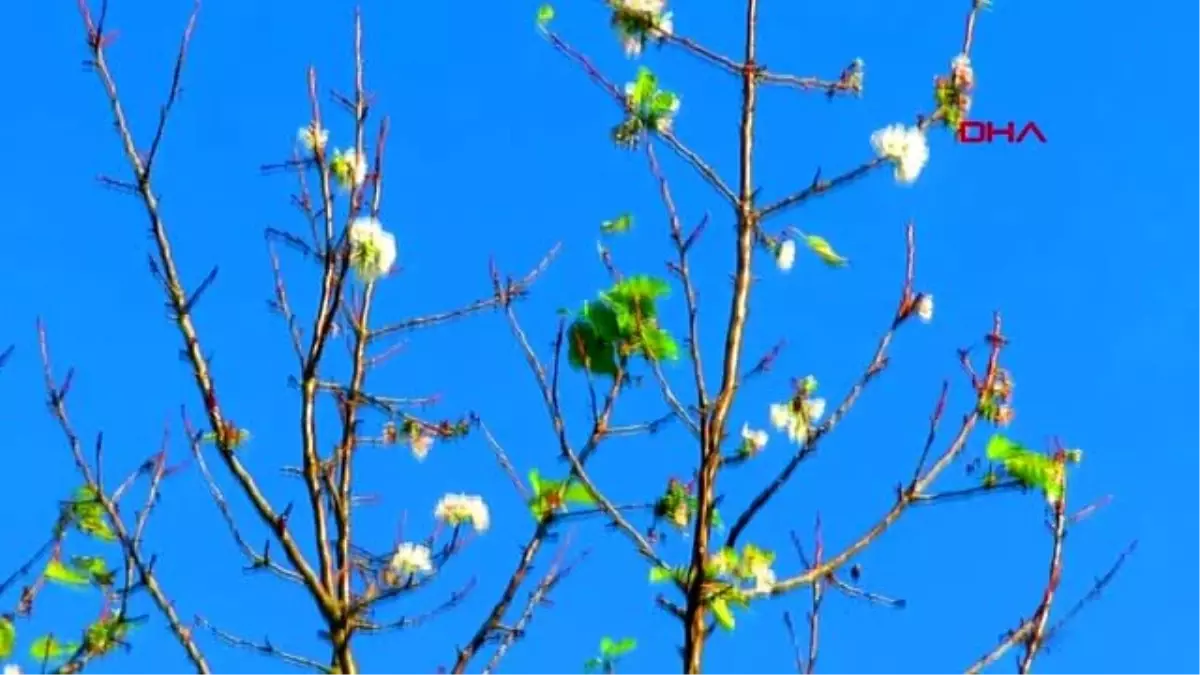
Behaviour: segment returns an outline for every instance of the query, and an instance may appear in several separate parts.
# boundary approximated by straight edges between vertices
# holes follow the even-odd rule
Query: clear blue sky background
[[[765,426],[768,403],[787,397],[789,377],[814,373],[829,397],[838,399],[863,368],[894,307],[903,261],[902,226],[917,222],[920,288],[937,296],[936,320],[900,331],[891,366],[748,535],[780,553],[782,573],[801,568],[787,541],[789,528],[808,533],[819,509],[831,550],[853,541],[893,502],[893,485],[911,472],[942,378],[952,380],[951,424],[968,404],[954,349],[978,341],[994,308],[1004,310],[1018,411],[1012,435],[1040,447],[1054,434],[1087,452],[1070,485],[1076,506],[1111,493],[1112,505],[1071,532],[1060,610],[1080,596],[1132,538],[1142,545],[1117,582],[1054,642],[1038,666],[1045,671],[1185,671],[1197,669],[1196,218],[1194,7],[1185,3],[997,2],[976,33],[977,118],[1037,121],[1049,144],[956,146],[944,132],[933,136],[930,166],[913,188],[900,188],[884,170],[776,221],[828,236],[855,264],[836,272],[803,255],[789,276],[758,260],[748,359],[787,339],[777,370],[745,389],[733,419]],[[383,220],[399,237],[403,273],[380,289],[377,316],[392,320],[456,306],[489,292],[487,260],[522,274],[557,240],[564,253],[520,312],[536,345],[546,354],[558,307],[575,307],[605,283],[594,249],[599,221],[626,210],[637,216],[635,232],[611,245],[623,270],[659,273],[670,254],[663,213],[642,155],[618,152],[607,139],[618,113],[584,75],[539,39],[532,24],[536,3],[404,3],[365,1],[368,84],[393,122]],[[84,36],[72,1],[6,4],[7,37],[0,45],[9,96],[0,113],[10,153],[0,172],[7,206],[0,258],[1,341],[17,347],[0,380],[5,516],[0,527],[0,574],[42,543],[60,500],[77,484],[66,446],[44,407],[34,322],[44,316],[60,374],[77,367],[70,408],[85,437],[105,432],[110,482],[149,455],[170,423],[173,461],[189,459],[178,424],[180,404],[201,410],[158,289],[146,271],[147,226],[139,203],[97,186],[96,174],[127,175],[99,84],[80,68]],[[229,415],[255,434],[245,458],[278,505],[303,497],[277,466],[298,462],[297,393],[285,385],[294,365],[281,323],[264,308],[272,287],[262,228],[304,228],[288,201],[294,179],[259,176],[258,165],[285,159],[307,114],[304,68],[315,63],[323,91],[351,86],[351,2],[212,2],[202,11],[181,100],[156,177],[185,280],[194,287],[215,263],[222,271],[196,316]],[[914,511],[861,558],[867,588],[909,600],[908,610],[893,611],[832,595],[826,605],[822,671],[952,671],[980,656],[1039,602],[1049,544],[1037,495],[1008,495]],[[967,0],[818,2],[762,1],[761,57],[773,70],[832,77],[855,56],[866,60],[866,97],[854,101],[773,89],[762,94],[758,167],[765,200],[808,182],[818,165],[830,176],[868,159],[870,131],[929,107],[932,80],[959,50]],[[367,670],[428,672],[447,664],[496,598],[534,524],[480,438],[435,449],[422,465],[402,449],[362,451],[362,490],[384,496],[359,521],[367,546],[389,547],[403,517],[409,534],[425,536],[436,497],[447,491],[481,492],[492,504],[495,524],[427,590],[397,605],[395,615],[427,612],[475,574],[479,584],[458,609],[417,630],[359,642]],[[193,467],[171,479],[148,536],[162,582],[185,618],[199,613],[226,630],[320,658],[318,619],[298,590],[271,578],[248,576]],[[370,379],[372,391],[403,396],[443,393],[439,416],[477,410],[524,470],[562,471],[536,390],[502,319],[492,314],[406,337],[405,349]],[[570,553],[591,552],[502,665],[508,672],[576,670],[605,634],[640,638],[627,671],[675,671],[679,626],[655,607],[645,568],[623,540],[597,522],[577,528]],[[148,140],[190,3],[113,0],[109,25],[121,31],[110,60],[138,134]],[[683,98],[678,133],[734,181],[738,82],[670,49],[645,58]],[[685,165],[660,151],[686,221],[713,216],[695,261],[703,293],[705,349],[719,349],[732,259],[729,214]],[[645,499],[694,466],[694,448],[676,427],[650,439],[613,441],[596,459],[594,477],[618,502]],[[711,671],[790,669],[782,611],[805,612],[804,595],[757,605],[743,615],[736,633],[711,640]],[[564,2],[554,25],[620,83],[631,78],[636,65],[624,59],[599,2]],[[727,54],[741,50],[741,2],[677,5],[677,30]],[[157,617],[135,635],[133,652],[97,663],[97,673],[185,669],[184,657]],[[79,626],[95,611],[93,595],[53,587],[43,593],[21,637]],[[726,512],[736,512],[784,461],[787,447],[777,438],[760,459],[725,480]],[[286,667],[201,637],[213,667],[223,671],[275,671]],[[310,267],[284,256],[293,297],[310,308],[316,282]],[[618,409],[617,421],[630,424],[662,413],[663,405],[648,391]],[[585,432],[582,380],[571,376],[567,403],[576,440]],[[332,123],[334,145],[347,144],[351,125],[344,115]],[[960,465],[943,476],[943,489],[971,484]],[[677,292],[665,310],[682,331],[682,301]],[[664,554],[682,562],[685,542],[674,537]],[[980,430],[967,451],[979,456],[988,430]],[[689,381],[683,362],[672,371],[681,388]]]

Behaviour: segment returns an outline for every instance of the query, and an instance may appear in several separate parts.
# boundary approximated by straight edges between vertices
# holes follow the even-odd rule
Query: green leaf
[[[74,569],[89,576],[92,582],[100,586],[108,586],[112,585],[114,578],[114,573],[109,569],[105,560],[101,557],[87,556],[72,556],[71,565]]]
[[[675,572],[671,568],[656,566],[650,570],[649,579],[651,583],[660,583],[672,580],[675,578]]]
[[[563,495],[563,502],[587,505],[595,504],[596,501],[588,490],[583,484],[578,483],[574,483],[567,487]]]
[[[600,646],[600,652],[603,656],[607,657],[611,656],[611,652],[616,642],[610,637],[606,636],[601,639]]]
[[[128,632],[131,623],[118,616],[97,620],[86,629],[86,643],[91,651],[98,654],[104,654],[119,644]]]
[[[1040,489],[1052,503],[1062,497],[1063,483],[1063,466],[1052,458],[1024,447],[1014,441],[999,434],[994,434],[989,440],[986,450],[986,454],[989,460],[1000,463],[1008,475],[1026,486]]]
[[[15,626],[9,618],[0,616],[0,659],[5,659],[11,654],[15,644],[16,638],[16,630]]]
[[[674,93],[666,91],[657,91],[654,96],[651,105],[651,114],[655,116],[669,115],[674,113],[679,108],[679,99]]]
[[[650,102],[658,89],[656,77],[650,69],[644,66],[640,66],[638,71],[631,96],[633,105],[637,107],[640,107]]]
[[[828,265],[834,267],[842,267],[847,265],[849,261],[837,253],[826,239],[816,235],[809,235],[805,237],[806,246],[812,251]]]
[[[59,643],[51,634],[37,638],[31,645],[29,654],[40,662],[44,662],[72,654],[79,649],[79,645],[75,643]]]
[[[616,377],[618,370],[613,344],[598,335],[595,327],[587,320],[575,320],[568,331],[568,359],[571,366],[577,369],[586,369],[594,373]]]
[[[75,586],[86,585],[90,584],[91,578],[87,573],[68,567],[58,560],[51,560],[47,565],[43,573],[44,577],[48,580],[67,585]]]
[[[718,624],[724,629],[730,631],[734,630],[736,623],[732,612],[724,598],[714,598],[710,603],[710,608]]]
[[[584,662],[584,672],[589,673],[595,672],[601,669],[604,664],[604,660],[600,658],[591,658]]]
[[[599,339],[605,342],[609,343],[622,337],[621,320],[615,308],[605,302],[590,301],[585,303],[580,315],[582,320],[586,321],[593,329]]]
[[[110,543],[117,541],[117,536],[103,519],[92,520],[82,521],[77,524],[78,529],[83,533],[101,541]]]
[[[633,216],[629,213],[624,213],[611,220],[603,221],[601,225],[601,232],[607,235],[612,235],[626,233],[633,227]]]
[[[537,11],[537,23],[539,27],[545,28],[553,19],[555,15],[555,9],[549,4],[542,4]]]
[[[81,532],[96,539],[107,542],[113,542],[118,539],[107,523],[105,511],[95,490],[87,485],[76,490],[70,505],[73,524]]]
[[[541,483],[540,476],[540,472],[536,469],[531,469],[528,474],[528,479],[532,490],[535,495],[539,495],[543,492],[540,487]]]
[[[647,358],[660,361],[667,360],[678,360],[680,353],[679,346],[672,336],[666,330],[656,326],[644,328],[642,335],[642,340],[644,352]]]
[[[614,285],[605,295],[608,300],[632,307],[644,303],[650,303],[669,294],[671,288],[667,282],[659,278],[646,275],[638,275],[629,277]]]
[[[1024,453],[1029,452],[1019,444],[1001,434],[994,434],[989,440],[986,447],[986,455],[989,460],[997,462],[1001,462]]]
[[[602,641],[601,649],[604,654],[611,659],[616,659],[634,650],[638,644],[635,638],[627,637],[615,642],[608,638],[604,638],[609,641],[609,648],[606,650]]]

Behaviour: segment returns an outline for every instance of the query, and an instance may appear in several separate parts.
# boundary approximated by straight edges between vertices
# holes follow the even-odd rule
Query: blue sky
[[[789,377],[813,373],[835,399],[858,377],[892,312],[902,271],[904,222],[917,223],[919,288],[937,296],[937,319],[901,330],[887,371],[746,536],[781,553],[780,570],[799,570],[786,533],[809,532],[819,510],[829,550],[849,544],[891,504],[893,485],[911,472],[942,379],[951,380],[950,424],[969,403],[954,349],[977,342],[998,308],[1013,343],[1004,357],[1017,382],[1013,437],[1041,447],[1054,435],[1087,452],[1070,485],[1076,506],[1112,494],[1112,504],[1071,531],[1060,609],[1084,593],[1131,539],[1141,545],[1116,582],[1052,644],[1038,667],[1055,672],[1176,672],[1197,669],[1196,354],[1196,143],[1192,20],[1171,3],[996,2],[976,32],[977,119],[1036,120],[1048,144],[955,145],[945,132],[933,135],[931,163],[914,187],[900,188],[884,170],[777,220],[825,236],[854,264],[834,271],[805,256],[784,276],[760,256],[747,351],[751,360],[786,338],[777,369],[745,388],[733,419],[765,426],[768,403],[787,397]],[[642,155],[615,150],[607,138],[617,113],[601,92],[535,34],[534,3],[400,3],[365,1],[368,86],[391,121],[383,221],[399,237],[402,271],[378,292],[377,316],[394,320],[453,307],[489,292],[487,260],[521,274],[559,240],[564,253],[519,311],[535,345],[547,353],[558,307],[576,307],[606,281],[594,250],[600,221],[627,210],[636,216],[635,232],[610,244],[623,271],[659,273],[670,253],[665,217]],[[173,461],[187,460],[178,406],[201,408],[145,261],[150,245],[140,204],[97,185],[97,174],[127,175],[99,85],[81,66],[84,38],[73,2],[25,2],[6,6],[10,36],[0,44],[10,97],[0,114],[11,152],[0,173],[8,197],[0,259],[1,342],[17,348],[0,377],[5,492],[0,571],[4,576],[44,539],[60,500],[78,483],[61,435],[44,407],[34,319],[46,320],[58,371],[77,368],[69,405],[85,438],[104,431],[109,477],[130,470],[152,452],[169,423]],[[255,434],[245,458],[277,505],[303,496],[276,468],[298,461],[292,357],[280,321],[264,309],[272,282],[262,230],[305,227],[288,202],[294,179],[259,175],[259,165],[284,159],[307,112],[304,68],[316,65],[323,91],[351,86],[352,5],[347,2],[261,0],[205,6],[156,178],[185,281],[194,288],[214,264],[221,272],[196,317],[230,416]],[[948,671],[966,666],[1032,610],[1039,598],[1050,544],[1033,494],[997,496],[914,511],[860,558],[866,588],[908,600],[903,612],[829,596],[819,669],[827,671]],[[772,88],[761,95],[757,172],[765,200],[806,183],[819,165],[830,176],[868,159],[870,132],[928,108],[932,80],[958,51],[967,1],[798,3],[762,1],[761,58],[773,70],[833,78],[855,56],[866,62],[866,97],[856,101]],[[399,531],[425,536],[436,497],[447,491],[481,492],[492,504],[494,525],[425,590],[396,606],[395,615],[427,612],[474,575],[479,583],[461,606],[418,629],[359,642],[366,670],[427,672],[449,663],[497,597],[533,524],[483,440],[440,446],[420,465],[404,449],[362,451],[362,490],[383,496],[358,522],[366,545],[384,549]],[[170,478],[148,534],[163,585],[184,617],[200,614],[224,630],[323,659],[318,619],[298,590],[273,579],[247,575],[194,467]],[[397,396],[443,394],[440,417],[476,410],[524,470],[562,471],[537,392],[501,317],[488,313],[462,324],[409,334],[402,351],[371,377],[370,390]],[[655,607],[644,565],[619,536],[595,522],[573,530],[569,556],[591,551],[501,667],[511,672],[576,671],[604,634],[638,637],[627,671],[674,671],[679,627]],[[109,24],[121,33],[109,56],[136,133],[150,134],[190,3],[113,0]],[[644,59],[683,100],[676,130],[732,182],[736,174],[737,81],[678,52],[652,50]],[[701,289],[703,342],[713,369],[727,307],[732,235],[728,213],[700,180],[664,148],[659,153],[686,221],[713,218],[694,260]],[[592,476],[617,502],[645,500],[694,465],[694,448],[676,427],[649,438],[615,441],[598,455]],[[805,612],[805,594],[752,607],[733,634],[711,640],[709,670],[787,671],[791,657],[780,614]],[[619,83],[633,76],[598,2],[559,5],[556,28]],[[726,54],[740,51],[740,2],[675,5],[677,31]],[[134,651],[97,663],[95,672],[181,671],[188,665],[157,615],[134,638]],[[21,636],[79,626],[96,609],[93,595],[46,589]],[[731,473],[720,488],[733,512],[785,461],[778,438],[754,464]],[[206,634],[201,643],[218,671],[277,671],[287,666],[218,644]],[[317,277],[297,257],[283,258],[295,301],[311,307]],[[664,412],[649,391],[634,393],[615,418],[629,424]],[[570,376],[566,403],[576,439],[585,433],[583,381]],[[684,329],[679,292],[665,306],[675,331]],[[943,475],[942,488],[970,485],[960,466]],[[350,119],[331,122],[335,146],[350,138]],[[682,562],[686,543],[674,537],[663,554]],[[682,388],[690,379],[682,361],[671,374]],[[987,436],[981,429],[967,449],[977,457]]]

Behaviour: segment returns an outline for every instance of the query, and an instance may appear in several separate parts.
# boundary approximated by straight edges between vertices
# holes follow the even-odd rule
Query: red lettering
[[[1018,134],[1015,122],[1009,121],[1000,126],[991,121],[965,120],[958,124],[956,136],[957,140],[962,143],[992,143],[997,135],[1005,138],[1009,144],[1020,144],[1031,134],[1041,143],[1047,143],[1047,138],[1035,122],[1031,121],[1025,123]]]
[[[1002,135],[1007,138],[1009,144],[1014,142],[1015,127],[1014,122],[1010,121],[1002,128],[998,128],[992,123],[988,121],[989,141],[991,141],[994,137]]]
[[[1041,143],[1046,143],[1046,138],[1036,124],[1032,121],[1029,121],[1021,131],[1016,140],[1017,143],[1022,142],[1026,135],[1032,132]]]
[[[988,133],[988,128],[983,122],[975,121],[962,121],[959,126],[957,137],[958,141],[965,143],[973,143],[990,142],[990,136]],[[978,135],[973,136],[968,133],[968,130],[978,130]]]

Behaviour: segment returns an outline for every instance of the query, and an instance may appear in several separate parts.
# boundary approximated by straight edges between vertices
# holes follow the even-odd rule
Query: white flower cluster
[[[775,251],[776,261],[778,268],[785,272],[790,270],[794,265],[796,254],[796,245],[794,241],[790,239],[786,239],[779,244]]]
[[[476,531],[482,533],[486,531],[490,524],[489,508],[479,495],[455,494],[447,494],[440,499],[435,508],[435,517],[449,525],[454,526],[470,523]]]
[[[610,0],[610,5],[614,11],[614,21],[626,55],[631,58],[639,56],[643,50],[646,37],[661,39],[673,35],[673,18],[671,12],[665,12],[665,0]]]
[[[419,573],[428,574],[433,573],[432,556],[430,549],[424,545],[405,542],[399,545],[392,557],[390,567],[398,574],[415,574]]]
[[[330,171],[339,184],[341,188],[348,191],[355,188],[361,188],[365,183],[368,170],[368,160],[363,154],[354,149],[336,150],[330,164]]]
[[[394,235],[385,231],[377,218],[361,217],[351,222],[348,233],[351,248],[350,253],[352,266],[363,282],[370,283],[390,272],[397,258],[397,249]],[[365,155],[354,149],[335,150],[329,164],[330,173],[343,190],[359,189],[365,184],[368,172],[368,161]],[[314,123],[300,129],[297,134],[298,142],[307,153],[314,154],[323,152],[328,142],[329,132]],[[428,445],[421,451],[414,446],[414,453],[421,459],[428,450]]]
[[[751,429],[748,424],[744,424],[741,433],[743,441],[743,453],[751,456],[761,451],[767,444],[769,440],[769,436],[767,431]]]
[[[807,441],[813,426],[824,414],[827,402],[822,398],[804,398],[799,408],[791,401],[771,405],[769,410],[771,423],[777,430],[786,431],[789,440],[795,443],[803,443]]]
[[[327,143],[329,134],[327,130],[320,127],[314,122],[305,127],[301,128],[298,133],[298,141],[304,150],[310,154],[314,154],[319,151],[323,151]]]
[[[871,137],[871,142],[878,156],[891,160],[895,163],[895,177],[897,181],[907,184],[915,182],[929,158],[929,149],[924,132],[918,127],[908,127],[898,124],[888,126],[873,133]]]
[[[916,313],[922,322],[927,323],[932,322],[934,311],[933,295],[926,293],[919,296],[916,307]]]
[[[775,571],[771,568],[769,562],[757,562],[751,566],[751,572],[755,582],[755,592],[761,594],[767,594],[771,592],[776,583],[777,579]]]
[[[363,154],[354,149],[339,149],[334,152],[329,164],[330,172],[343,190],[363,187],[365,183],[370,162]],[[328,144],[329,132],[314,122],[298,130],[297,137],[298,143],[307,154],[312,155],[323,152]]]
[[[367,217],[359,217],[350,223],[348,235],[350,247],[351,263],[359,277],[366,283],[370,283],[387,274],[393,266],[397,257],[397,249],[394,235],[385,231],[378,219]]]

